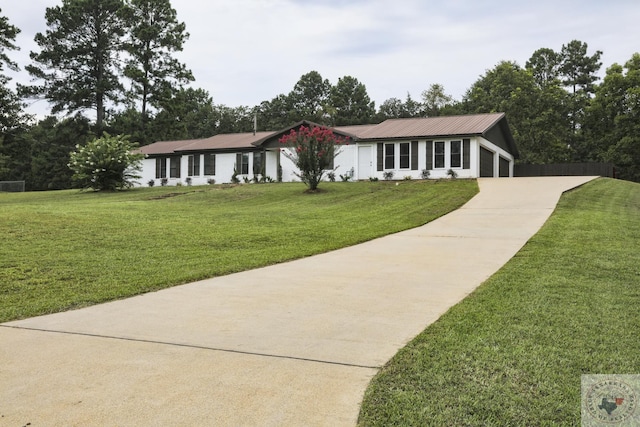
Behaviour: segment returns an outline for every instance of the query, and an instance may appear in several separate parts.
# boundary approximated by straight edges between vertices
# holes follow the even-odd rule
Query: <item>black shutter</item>
[[[377,146],[377,171],[383,171],[384,167],[383,163],[384,161],[384,144],[382,143],[378,143]]]
[[[432,170],[433,168],[433,141],[427,141],[426,144],[426,169],[428,170]]]
[[[418,141],[412,141],[411,144],[411,170],[418,170]]]
[[[470,169],[470,139],[463,139],[463,169]]]
[[[237,153],[236,155],[236,159],[235,172],[238,174],[242,174],[242,153]]]

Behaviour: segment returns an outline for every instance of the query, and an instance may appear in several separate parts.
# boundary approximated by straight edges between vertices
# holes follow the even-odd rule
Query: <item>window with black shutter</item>
[[[204,157],[204,175],[209,176],[214,176],[215,174],[215,162],[216,158],[215,154],[205,154]]]
[[[392,144],[385,144],[385,161],[384,165],[385,169],[394,169],[395,167],[395,144],[391,143]]]
[[[411,144],[411,169],[414,170],[418,170],[418,141],[412,141]]]
[[[450,168],[460,168],[462,165],[462,144],[460,140],[454,140],[450,142]]]
[[[428,170],[432,170],[433,168],[433,141],[427,141],[426,144],[426,169]]]
[[[188,176],[199,176],[200,174],[200,155],[190,155],[188,158]]]
[[[445,141],[438,141],[434,143],[434,168],[445,168]]]
[[[166,178],[167,175],[166,162],[167,159],[164,157],[160,157],[162,158],[156,158],[156,178],[158,179],[162,178]]]
[[[463,139],[463,169],[470,169],[470,139]]]
[[[403,169],[408,169],[410,166],[410,144],[408,143],[400,143],[400,168]]]
[[[181,177],[181,173],[180,168],[181,157],[171,157],[170,160],[170,178],[179,178]]]

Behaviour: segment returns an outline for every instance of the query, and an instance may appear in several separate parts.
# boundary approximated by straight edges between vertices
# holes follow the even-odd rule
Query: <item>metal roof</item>
[[[248,133],[228,134],[219,134],[209,138],[177,141],[160,141],[139,148],[139,152],[149,155],[161,155],[174,154],[179,152],[198,151],[236,149],[252,149],[256,147],[252,144],[272,134],[275,132],[258,132],[254,135],[253,131]]]
[[[489,114],[482,114],[421,118],[389,119],[364,131],[357,136],[361,139],[387,139],[400,138],[423,137],[429,138],[434,137],[452,136],[473,135],[482,135],[498,123],[501,119],[505,117],[504,113],[491,113]]]
[[[140,147],[138,150],[141,153],[148,155],[172,154],[181,148],[192,143],[197,140],[184,140],[180,141],[161,141]]]
[[[269,132],[257,132],[254,134],[253,132],[232,134],[219,134],[212,137],[201,140],[197,140],[190,144],[180,149],[179,151],[198,151],[211,150],[234,149],[254,149],[255,147],[254,143],[275,133],[271,131]]]
[[[483,135],[499,124],[513,153],[517,156],[517,151],[510,131],[506,123],[505,113],[487,113],[466,115],[419,118],[389,119],[379,124],[365,125],[337,126],[332,129],[336,132],[351,136],[357,141],[372,141],[390,139],[425,138]],[[279,131],[266,131],[254,133],[220,134],[203,139],[176,141],[161,141],[139,148],[140,152],[149,155],[169,155],[183,152],[217,150],[252,149],[262,146],[299,125],[316,126],[321,126],[306,120]]]
[[[346,133],[355,137],[359,138],[368,131],[373,128],[380,125],[374,124],[370,124],[366,125],[360,125],[338,126],[334,127],[335,130]]]

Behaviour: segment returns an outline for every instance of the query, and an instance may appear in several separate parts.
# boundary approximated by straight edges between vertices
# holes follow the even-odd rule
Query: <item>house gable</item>
[[[518,158],[519,154],[508,125],[506,122],[506,118],[503,117],[496,125],[488,129],[482,136],[489,141],[506,151],[512,154],[514,158]]]
[[[354,139],[354,135],[343,131],[338,128],[333,128],[304,120],[286,128],[271,134],[255,142],[254,145],[266,149],[273,149],[281,147],[280,139],[284,136],[292,131],[297,131],[302,126],[313,128],[314,127],[319,127],[331,129],[335,135],[345,138]]]

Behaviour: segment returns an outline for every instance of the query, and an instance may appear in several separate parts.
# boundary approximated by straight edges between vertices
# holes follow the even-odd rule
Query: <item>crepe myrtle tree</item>
[[[341,145],[347,145],[349,142],[349,138],[336,135],[333,131],[325,127],[317,126],[311,126],[309,127],[302,125],[297,130],[293,129],[279,139],[280,143],[287,147],[281,152],[293,162],[299,171],[295,173],[308,187],[308,191],[316,191],[319,183],[326,171],[332,168],[333,159],[337,156]]]
[[[138,145],[129,141],[126,135],[114,136],[104,133],[102,137],[89,142],[84,146],[76,145],[76,150],[70,154],[70,161],[69,166],[74,173],[72,179],[76,186],[85,189],[92,189],[98,191],[111,191],[129,188],[133,186],[135,180],[141,178],[138,174],[141,170],[141,162],[145,154],[134,152]]]

